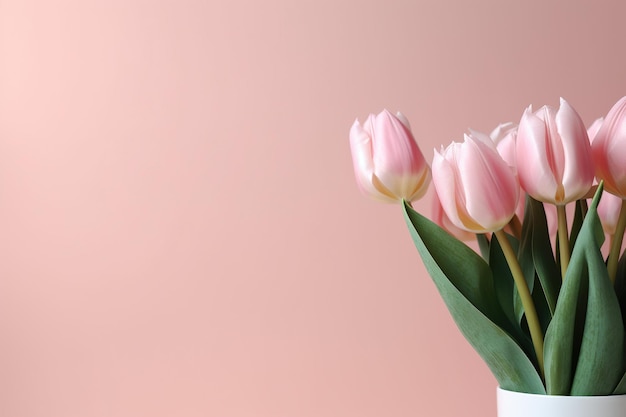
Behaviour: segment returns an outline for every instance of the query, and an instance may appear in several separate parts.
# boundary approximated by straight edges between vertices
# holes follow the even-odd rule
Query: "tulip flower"
[[[501,124],[492,131],[489,136],[496,145],[496,148],[501,157],[517,172],[516,142],[518,126],[509,122]],[[549,233],[551,235],[556,235],[557,225],[557,216],[555,207],[550,204],[544,204],[544,210],[546,215]],[[526,200],[526,194],[522,188],[520,195],[516,215],[523,220]]]
[[[476,233],[494,232],[503,228],[512,218],[516,210],[519,194],[519,188],[514,171],[500,156],[493,146],[471,135],[465,135],[464,143],[453,143],[439,152],[435,151],[433,163],[433,182],[438,196],[445,213],[453,224],[461,229]]]
[[[350,130],[350,142],[355,174],[357,180],[357,184],[363,193],[381,201],[394,202],[402,200],[413,201],[423,196],[427,190],[430,180],[430,169],[412,134],[409,123],[401,113],[394,115],[385,110],[377,115],[371,114],[362,126],[357,119]]]
[[[537,200],[551,203],[561,206],[581,198],[590,190],[594,177],[594,170],[592,160],[590,156],[591,150],[586,129],[579,115],[565,100],[561,99],[559,110],[546,106],[533,113],[531,107],[527,108],[523,115],[519,125],[516,144],[517,169],[521,186],[530,195]]]
[[[622,199],[621,208],[614,233],[607,265],[610,278],[614,281],[616,274],[626,222],[626,165],[623,158],[626,153],[626,97],[622,97],[609,111],[595,137],[592,146],[592,152],[596,170],[596,177],[604,182],[604,186],[607,191]]]
[[[453,143],[439,152],[435,151],[433,163],[433,183],[445,213],[455,226],[476,233],[494,232],[508,263],[522,302],[541,374],[543,375],[543,335],[534,303],[514,250],[502,229],[514,217],[519,195],[519,186],[514,169],[500,156],[491,140],[481,135],[467,134],[463,143]]]
[[[604,186],[605,190],[626,200],[626,164],[624,158],[626,154],[626,96],[616,103],[607,115],[596,135],[592,145],[592,153],[595,165],[597,178],[604,181]]]
[[[561,264],[561,274],[564,279],[569,260],[570,252],[565,205],[581,198],[591,189],[594,178],[593,162],[590,155],[591,149],[587,132],[579,114],[561,97],[559,110],[545,105],[533,114],[531,106],[525,110],[519,125],[516,146],[516,154],[519,180],[522,187],[528,194],[537,200],[557,205],[558,234]]]

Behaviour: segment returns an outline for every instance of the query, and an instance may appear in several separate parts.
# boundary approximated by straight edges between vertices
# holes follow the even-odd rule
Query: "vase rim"
[[[527,393],[523,392],[504,389],[498,386],[497,389],[498,392],[502,392],[503,394],[514,395],[526,396],[541,397],[568,398],[576,398],[591,399],[595,398],[597,399],[601,398],[614,397],[626,397],[626,394],[620,394],[598,395],[580,396],[558,395],[541,394]]]

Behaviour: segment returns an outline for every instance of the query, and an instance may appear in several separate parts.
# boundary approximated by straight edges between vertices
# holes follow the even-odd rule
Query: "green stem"
[[[532,297],[530,291],[515,253],[505,233],[501,229],[495,233],[502,249],[512,274],[516,286],[521,299],[534,348],[536,354],[541,378],[544,379],[544,370],[543,349],[544,343],[542,330]]]
[[[626,226],[626,200],[622,200],[622,203],[619,217],[615,233],[612,237],[611,246],[607,264],[607,269],[612,283],[614,284],[615,282],[620,254],[624,233]]]
[[[570,258],[570,247],[568,235],[566,210],[565,205],[557,205],[558,231],[558,235],[559,243],[561,272],[562,280],[564,281],[566,273]]]

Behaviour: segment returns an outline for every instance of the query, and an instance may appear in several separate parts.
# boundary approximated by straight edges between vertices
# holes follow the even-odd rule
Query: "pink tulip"
[[[416,200],[424,195],[430,182],[430,169],[410,130],[410,126],[404,116],[399,113],[395,116],[385,110],[377,115],[370,114],[363,126],[356,120],[350,130],[350,141],[355,174],[358,185],[362,192],[378,200],[389,202],[396,202],[403,199],[409,201]]]
[[[592,154],[596,169],[596,175],[598,179],[604,181],[605,190],[620,197],[622,199],[626,199],[626,163],[625,159],[626,151],[626,96],[617,102],[610,110],[596,135],[592,145]]]
[[[565,100],[561,98],[559,110],[545,106],[533,114],[531,106],[525,110],[519,125],[516,146],[517,169],[521,186],[530,195],[537,200],[558,205],[563,205],[581,198],[591,189],[594,176],[593,164],[590,155],[591,150],[586,129],[579,115]]]
[[[434,195],[432,199],[431,220],[449,233],[451,235],[462,241],[467,241],[475,239],[475,234],[459,228],[452,223],[446,214],[437,195]]]
[[[459,228],[475,233],[493,232],[502,229],[513,217],[518,202],[519,188],[514,171],[500,156],[493,145],[471,135],[465,135],[464,143],[453,143],[446,148],[435,152],[433,163],[433,182],[441,204],[450,221]]]

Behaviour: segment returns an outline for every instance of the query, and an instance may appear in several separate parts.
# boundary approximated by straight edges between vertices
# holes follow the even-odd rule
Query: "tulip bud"
[[[562,98],[559,110],[546,106],[533,113],[531,107],[526,109],[519,124],[516,146],[517,169],[521,186],[530,195],[537,200],[558,205],[563,205],[581,198],[590,190],[594,176],[593,164],[590,155],[591,148],[586,130],[579,114]]]
[[[446,148],[435,152],[433,163],[433,182],[442,207],[452,223],[459,228],[475,233],[493,232],[502,229],[513,217],[518,202],[519,188],[514,171],[500,156],[494,147],[471,135],[465,135],[464,143],[453,143]]]
[[[605,190],[620,197],[622,199],[626,199],[626,164],[625,160],[626,150],[626,96],[615,104],[608,113],[596,135],[592,145],[592,153],[598,180],[603,180]]]
[[[412,134],[407,119],[401,114],[393,115],[385,109],[378,115],[371,114],[362,126],[357,119],[350,130],[350,143],[357,184],[363,193],[381,201],[396,202],[403,199],[409,201],[416,200],[424,195],[430,182],[430,169]]]

